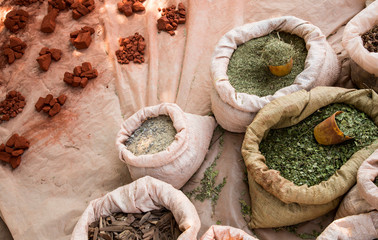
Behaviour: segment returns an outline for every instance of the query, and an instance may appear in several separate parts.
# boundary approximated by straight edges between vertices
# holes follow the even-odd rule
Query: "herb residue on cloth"
[[[154,154],[164,150],[174,141],[176,133],[176,129],[174,128],[173,123],[169,116],[163,115],[157,116],[159,117],[150,118],[143,122],[141,126],[129,137],[125,143],[125,145],[129,151],[131,151],[135,156],[150,154]]]
[[[307,56],[307,51],[305,42],[301,37],[284,32],[273,32],[268,35],[258,38],[253,39],[239,46],[234,52],[230,60],[228,67],[227,74],[229,78],[230,84],[234,87],[237,92],[256,95],[261,97],[274,94],[277,91],[282,88],[293,84],[296,76],[304,70],[305,60]],[[282,77],[274,76],[269,70],[264,59],[262,57],[263,50],[266,44],[273,38],[279,38],[294,47],[293,63],[293,67],[290,74]]]
[[[329,179],[355,152],[371,144],[378,139],[378,128],[370,118],[364,113],[349,105],[336,103],[329,105],[320,109],[302,121],[295,125],[290,127],[279,129],[271,130],[259,146],[261,153],[265,156],[267,166],[271,169],[279,170],[282,176],[300,186],[305,184],[312,186]],[[349,130],[348,134],[352,135],[354,139],[335,145],[325,146],[317,143],[313,134],[313,130],[315,126],[339,110],[345,112],[349,117],[343,119],[348,126]]]

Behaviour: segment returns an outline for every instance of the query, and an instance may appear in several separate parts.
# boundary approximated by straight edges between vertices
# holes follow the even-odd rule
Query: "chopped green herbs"
[[[244,219],[248,224],[251,218],[252,213],[251,208],[251,206],[247,204],[245,200],[241,199],[239,199],[239,201],[241,208],[241,212]]]
[[[342,113],[341,113],[335,117],[337,125],[344,135],[352,137],[359,133],[356,132],[360,130],[359,129],[354,127],[356,123],[353,115],[344,112]]]
[[[205,171],[204,173],[204,177],[201,179],[200,184],[198,187],[191,191],[186,193],[189,199],[190,198],[195,197],[193,198],[202,202],[206,199],[207,199],[211,200],[211,204],[213,209],[213,213],[214,213],[214,209],[218,199],[219,199],[219,195],[223,187],[224,187],[226,183],[226,179],[224,176],[222,183],[216,185],[216,179],[220,171],[216,170],[215,171],[216,161],[218,160],[222,153],[224,140],[223,139],[223,132],[222,135],[219,139],[220,149],[220,150],[213,162]]]
[[[378,139],[378,128],[370,118],[365,113],[361,112],[353,107],[345,104],[332,104],[318,110],[310,116],[294,126],[280,129],[271,130],[265,139],[260,143],[260,151],[265,156],[267,166],[272,169],[278,170],[282,176],[300,186],[305,184],[312,186],[328,179],[357,151],[371,144]],[[353,134],[354,139],[336,145],[324,146],[317,143],[313,134],[313,130],[316,125],[339,110],[344,111],[347,117],[342,119],[348,122],[347,123],[350,133]]]
[[[152,154],[165,150],[174,140],[177,132],[173,125],[173,123],[169,116],[163,115],[157,116],[159,117],[150,118],[143,122],[141,126],[129,137],[125,143],[127,149],[137,156],[141,155]]]
[[[284,65],[288,63],[291,57],[295,54],[294,47],[290,44],[283,41],[277,38],[271,38],[267,43],[263,49],[261,57],[262,57],[266,65],[277,66]]]
[[[276,31],[270,34],[259,38],[253,39],[239,46],[234,52],[229,62],[227,74],[229,78],[230,84],[234,87],[237,92],[256,95],[261,97],[274,94],[275,92],[284,87],[292,85],[297,75],[303,71],[305,64],[305,60],[307,56],[307,51],[305,42],[301,37],[284,32],[279,32],[279,36]],[[291,73],[282,77],[278,77],[271,74],[266,63],[262,57],[263,50],[269,40],[280,38],[285,42],[293,46],[294,50],[293,61],[294,59],[293,66]]]

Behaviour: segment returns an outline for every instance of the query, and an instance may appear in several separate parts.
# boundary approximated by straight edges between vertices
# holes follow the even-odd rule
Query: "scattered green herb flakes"
[[[276,232],[285,230],[289,232],[302,239],[315,239],[322,233],[315,230],[312,231],[312,233],[298,233],[298,229],[299,225],[298,224],[296,225],[287,226],[276,228],[273,229],[276,231]],[[323,232],[323,230],[325,229],[321,228]]]
[[[176,129],[174,128],[173,123],[169,116],[163,115],[157,116],[159,117],[150,118],[143,122],[141,126],[129,137],[125,143],[125,145],[129,151],[130,151],[136,156],[148,154],[153,154],[164,150],[174,141],[176,133]]]
[[[300,186],[305,184],[312,186],[328,179],[357,151],[372,144],[378,137],[378,128],[370,118],[364,113],[359,111],[353,107],[345,104],[332,104],[320,109],[296,125],[286,128],[271,130],[265,139],[260,143],[260,151],[265,156],[267,166],[272,169],[278,170],[282,176]],[[313,130],[316,125],[339,110],[345,112],[348,116],[346,120],[350,129],[349,130],[353,135],[354,139],[342,143],[337,145],[323,146],[318,144],[313,135]]]
[[[296,76],[303,71],[305,64],[305,60],[307,56],[307,51],[305,42],[301,37],[284,32],[279,32],[279,36],[276,31],[270,34],[259,38],[253,39],[239,46],[234,52],[229,62],[227,74],[229,78],[230,84],[234,87],[237,92],[256,95],[261,97],[274,94],[275,92],[284,87],[291,85],[294,81]],[[271,74],[264,60],[261,56],[264,48],[268,40],[280,38],[285,42],[292,45],[294,49],[293,61],[293,67],[291,73],[282,77],[278,77]]]
[[[344,113],[341,113],[335,117],[337,125],[339,128],[344,134],[344,135],[352,137],[357,134],[358,134],[359,128],[355,128],[354,126],[356,125],[355,118],[353,115],[346,113],[342,112]]]
[[[223,137],[224,131],[219,139],[220,148],[219,152],[211,165],[206,169],[204,173],[204,177],[202,178],[198,187],[191,191],[186,193],[189,198],[193,198],[202,202],[207,199],[211,200],[212,209],[214,214],[214,209],[218,199],[219,199],[219,195],[226,183],[226,179],[225,176],[220,184],[216,185],[216,179],[219,173],[219,171],[215,169],[217,161],[221,155],[223,150],[223,144],[224,142]]]
[[[221,225],[222,224],[220,220],[217,220],[216,223],[216,225]]]
[[[251,218],[252,213],[251,208],[251,206],[247,204],[245,200],[241,199],[239,199],[239,201],[241,208],[241,212],[244,219],[248,224]]]
[[[262,57],[266,65],[277,66],[284,65],[288,63],[291,57],[295,55],[294,47],[290,44],[283,41],[277,38],[271,38],[266,44],[263,49],[261,57]]]

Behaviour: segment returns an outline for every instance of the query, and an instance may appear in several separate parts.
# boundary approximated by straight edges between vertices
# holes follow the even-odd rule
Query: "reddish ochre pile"
[[[5,145],[4,143],[0,145],[0,160],[5,162],[10,163],[13,169],[17,168],[20,165],[21,161],[21,156],[24,152],[25,150],[29,148],[30,144],[26,138],[17,134],[13,134],[8,140]]]
[[[59,61],[61,59],[62,51],[54,48],[50,49],[46,47],[43,47],[39,53],[40,56],[36,59],[39,65],[41,70],[46,71],[48,70],[51,63],[52,59],[55,61]]]
[[[16,33],[21,29],[25,28],[26,24],[28,20],[29,16],[28,12],[20,9],[18,10],[13,10],[9,12],[6,16],[6,19],[4,20],[4,24],[6,28],[10,30],[11,32]]]
[[[25,52],[25,48],[27,47],[26,43],[24,42],[20,39],[16,37],[12,37],[9,39],[10,43],[11,44],[5,44],[3,47],[3,53],[7,58],[8,63],[11,64],[17,59],[21,58]]]
[[[159,9],[157,10],[162,11],[162,17],[160,17],[157,21],[157,27],[159,31],[164,31],[168,32],[171,36],[175,35],[174,31],[178,28],[178,24],[184,24],[186,21],[186,11],[184,6],[181,2],[178,5],[178,10],[175,9],[177,8],[173,5],[167,8]]]
[[[136,33],[132,36],[130,36],[126,38],[121,38],[119,39],[120,49],[116,51],[117,61],[122,64],[127,64],[131,61],[134,61],[134,63],[143,63],[145,60],[143,55],[144,55],[146,44],[143,37],[138,33]]]
[[[75,46],[76,49],[83,49],[88,48],[91,43],[92,39],[91,36],[95,31],[92,27],[86,26],[82,28],[80,29],[82,30],[73,31],[75,32],[70,33],[70,39],[71,43]]]
[[[72,18],[76,20],[88,14],[95,9],[95,4],[94,0],[84,0],[80,1],[76,0],[71,6],[72,12]]]
[[[122,1],[117,3],[118,10],[126,15],[127,17],[132,15],[137,12],[141,12],[145,10],[145,8],[142,3],[146,0],[122,0]]]
[[[48,94],[45,98],[41,97],[40,97],[35,105],[36,110],[37,110],[39,113],[42,109],[46,114],[47,112],[50,117],[54,116],[60,112],[61,108],[64,104],[66,102],[67,96],[63,94],[56,98],[54,98],[52,94]]]
[[[23,109],[26,104],[25,97],[21,95],[22,94],[16,91],[11,91],[6,95],[6,99],[1,102],[0,103],[0,113],[1,117],[0,119],[0,123],[3,121],[9,121],[11,117],[12,118],[16,117]]]
[[[97,78],[98,74],[97,70],[92,68],[91,64],[89,62],[85,62],[81,64],[83,65],[81,66],[76,66],[74,69],[73,73],[67,72],[65,72],[63,81],[72,86],[72,87],[76,87],[81,86],[83,89],[87,84],[89,79]]]

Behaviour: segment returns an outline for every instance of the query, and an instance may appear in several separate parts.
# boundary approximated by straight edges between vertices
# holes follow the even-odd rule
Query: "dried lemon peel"
[[[314,135],[317,142],[322,145],[332,145],[341,143],[347,140],[353,139],[353,137],[348,136],[343,133],[338,126],[336,122],[336,118],[335,117],[340,114],[344,112],[342,111],[337,111],[329,117],[317,125],[314,129]]]

